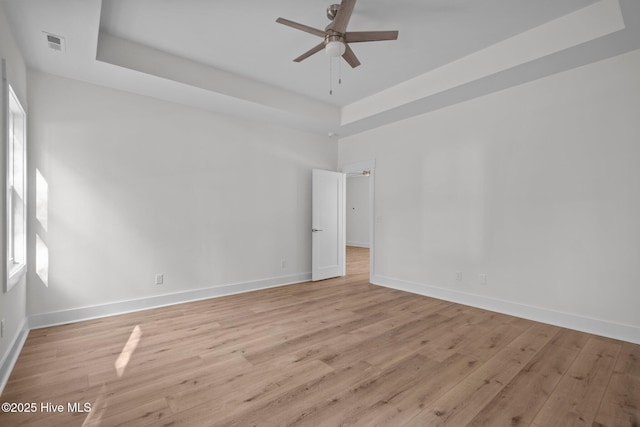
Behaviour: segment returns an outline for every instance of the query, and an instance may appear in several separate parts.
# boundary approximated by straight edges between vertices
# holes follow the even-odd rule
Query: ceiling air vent
[[[65,50],[65,40],[63,37],[56,35],[50,33],[44,32],[47,42],[49,48],[56,51],[60,52],[64,52]]]

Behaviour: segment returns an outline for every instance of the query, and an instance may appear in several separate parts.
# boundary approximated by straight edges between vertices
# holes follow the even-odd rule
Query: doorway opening
[[[346,204],[345,208],[346,248],[346,275],[363,275],[368,282],[373,274],[374,244],[374,214],[373,210],[374,182],[374,168],[375,164],[373,160],[348,164],[343,167],[342,172],[346,174]]]

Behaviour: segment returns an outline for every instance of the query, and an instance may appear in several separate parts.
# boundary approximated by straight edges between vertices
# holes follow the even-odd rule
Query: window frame
[[[6,74],[6,61],[2,59],[2,129],[2,150],[4,161],[2,167],[2,185],[4,189],[4,211],[2,216],[5,236],[2,252],[5,264],[5,270],[3,276],[3,289],[5,293],[12,289],[26,273],[27,269],[27,121],[27,114],[19,98],[9,83]],[[21,194],[14,188],[19,187],[18,182],[14,182],[16,167],[16,161],[21,161]],[[21,152],[16,152],[16,138],[18,134],[22,136]],[[15,235],[16,224],[20,225],[21,235]],[[16,126],[21,126],[20,132],[16,132]],[[20,120],[16,120],[16,115],[20,116]],[[21,155],[20,159],[17,154]]]

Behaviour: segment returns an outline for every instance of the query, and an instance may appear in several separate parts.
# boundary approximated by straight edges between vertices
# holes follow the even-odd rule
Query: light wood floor
[[[91,403],[93,411],[86,413],[0,414],[0,425],[66,426],[165,425],[309,426],[368,425],[395,426],[638,426],[640,421],[640,346],[375,286],[368,284],[368,250],[348,248],[348,277],[313,283],[300,284],[101,319],[31,331],[0,402]]]

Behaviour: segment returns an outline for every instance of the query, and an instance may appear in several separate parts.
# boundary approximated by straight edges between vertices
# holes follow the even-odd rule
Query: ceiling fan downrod
[[[333,4],[329,6],[328,6],[326,11],[327,17],[330,21],[334,21],[335,18],[337,14],[338,10],[340,6],[339,4]]]

